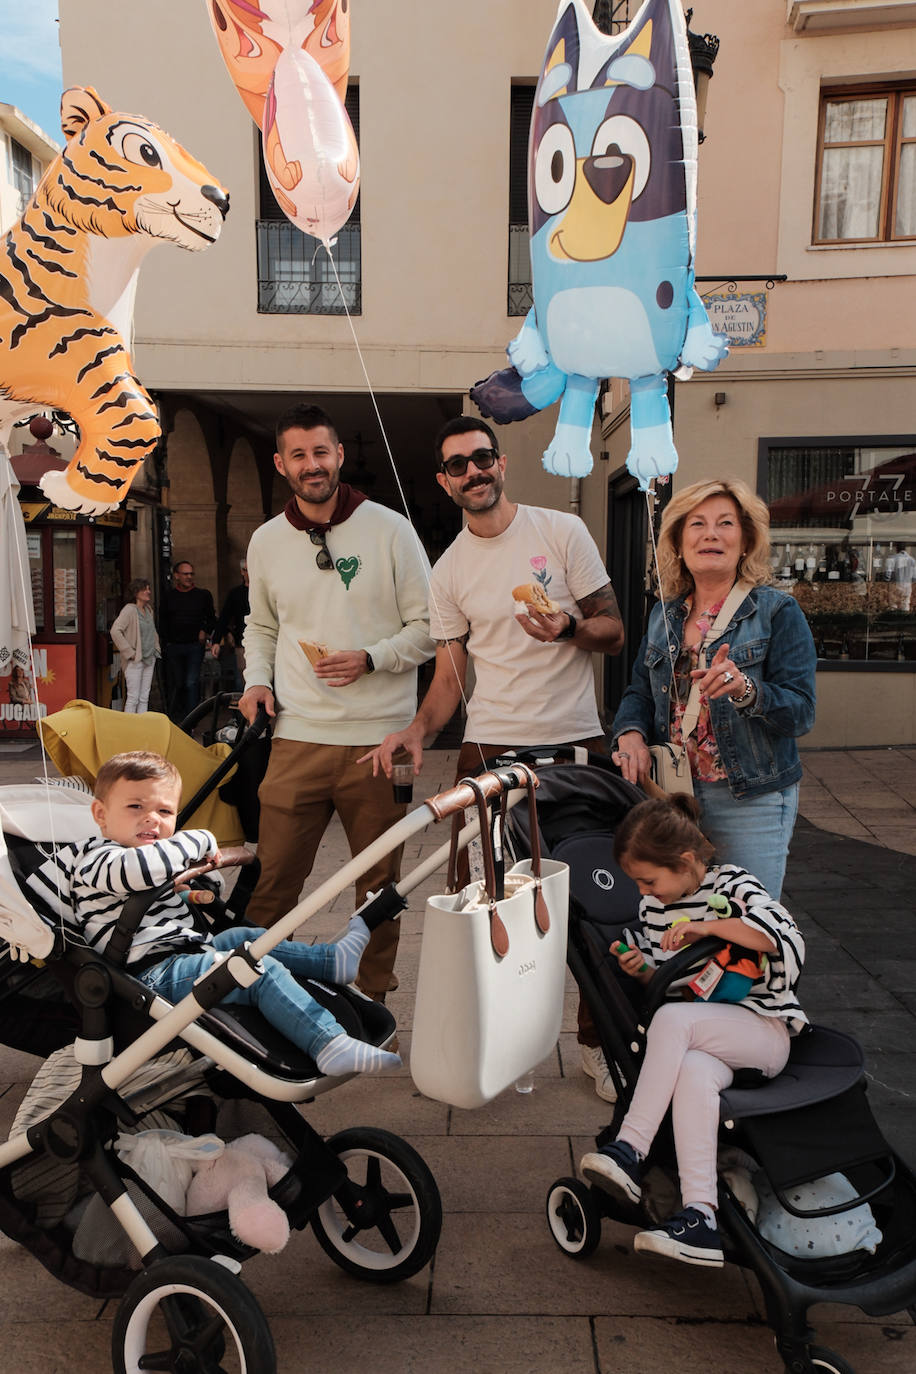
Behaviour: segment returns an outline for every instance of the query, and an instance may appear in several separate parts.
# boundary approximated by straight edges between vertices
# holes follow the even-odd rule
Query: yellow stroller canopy
[[[126,714],[99,707],[87,701],[77,699],[38,722],[42,743],[62,776],[77,776],[93,786],[101,765],[117,753],[140,749],[158,752],[171,761],[180,772],[182,780],[182,804],[191,798],[206,783],[222,760],[231,752],[228,744],[220,743],[204,746],[185,733],[163,713]],[[205,828],[212,831],[221,847],[244,843],[244,833],[236,808],[223,803],[215,789],[188,819],[187,828]]]

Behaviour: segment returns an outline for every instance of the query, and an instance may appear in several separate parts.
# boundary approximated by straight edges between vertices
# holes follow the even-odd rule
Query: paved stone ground
[[[362,1285],[334,1268],[309,1233],[294,1236],[283,1256],[253,1259],[243,1272],[270,1320],[284,1374],[313,1369],[335,1374],[366,1366],[379,1374],[554,1374],[654,1374],[660,1367],[699,1374],[714,1370],[780,1374],[756,1281],[742,1269],[709,1273],[632,1254],[632,1229],[606,1224],[600,1248],[585,1264],[561,1256],[548,1235],[543,1215],[545,1191],[556,1176],[571,1172],[608,1114],[577,1065],[574,991],[570,986],[558,1050],[539,1068],[531,1095],[508,1092],[478,1112],[459,1111],[418,1096],[406,1068],[382,1078],[352,1081],[309,1108],[310,1118],[323,1133],[358,1124],[383,1126],[408,1138],[430,1162],[442,1192],[445,1216],[441,1245],[429,1269],[394,1289]],[[802,997],[815,1018],[854,1031],[866,1045],[874,1110],[902,1154],[916,1163],[916,955],[911,937],[916,876],[916,749],[807,752],[802,806],[786,883],[786,900],[805,930],[809,953]],[[0,1374],[106,1374],[113,1304],[100,1305],[66,1289],[5,1238],[0,1239]],[[838,1351],[861,1374],[902,1374],[916,1367],[916,1333],[906,1317],[871,1320],[856,1310],[822,1306],[812,1312],[820,1343]],[[423,902],[440,880],[431,880],[415,896],[403,920],[398,991],[390,998],[407,1064]],[[39,1061],[0,1049],[0,1139]],[[450,784],[455,754],[430,751],[416,797]],[[312,883],[335,874],[347,852],[336,824],[323,844]],[[37,772],[34,756],[0,748],[0,783],[29,779]],[[347,896],[309,923],[309,936],[325,937],[339,930],[350,908]],[[407,866],[443,841],[434,828],[409,847]]]

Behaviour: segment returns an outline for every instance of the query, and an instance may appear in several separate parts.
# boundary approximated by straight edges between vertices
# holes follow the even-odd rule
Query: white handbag
[[[543,1060],[556,1044],[561,1026],[565,986],[569,882],[568,865],[541,858],[534,802],[534,780],[529,774],[528,785],[532,858],[516,863],[499,883],[486,802],[471,778],[463,780],[477,792],[485,877],[454,893],[429,898],[426,905],[413,1024],[410,1066],[415,1084],[424,1095],[465,1109],[482,1106]]]

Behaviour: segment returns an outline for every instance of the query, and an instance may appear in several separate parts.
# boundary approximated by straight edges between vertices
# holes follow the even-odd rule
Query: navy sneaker
[[[639,1203],[642,1195],[643,1166],[630,1143],[618,1140],[602,1147],[599,1151],[585,1154],[580,1163],[581,1172],[587,1180],[609,1194],[633,1203]]]
[[[724,1259],[719,1233],[715,1225],[710,1225],[703,1214],[694,1208],[687,1207],[656,1228],[638,1233],[634,1241],[634,1251],[657,1254],[676,1259],[686,1263],[709,1267],[723,1267]]]

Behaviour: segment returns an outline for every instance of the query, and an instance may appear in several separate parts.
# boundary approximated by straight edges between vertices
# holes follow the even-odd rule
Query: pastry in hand
[[[299,644],[312,666],[315,667],[320,661],[328,656],[330,651],[326,645],[315,642],[300,640]]]
[[[560,606],[548,596],[541,585],[537,583],[527,583],[515,587],[512,591],[514,601],[530,605],[543,614],[553,614],[560,610]]]

